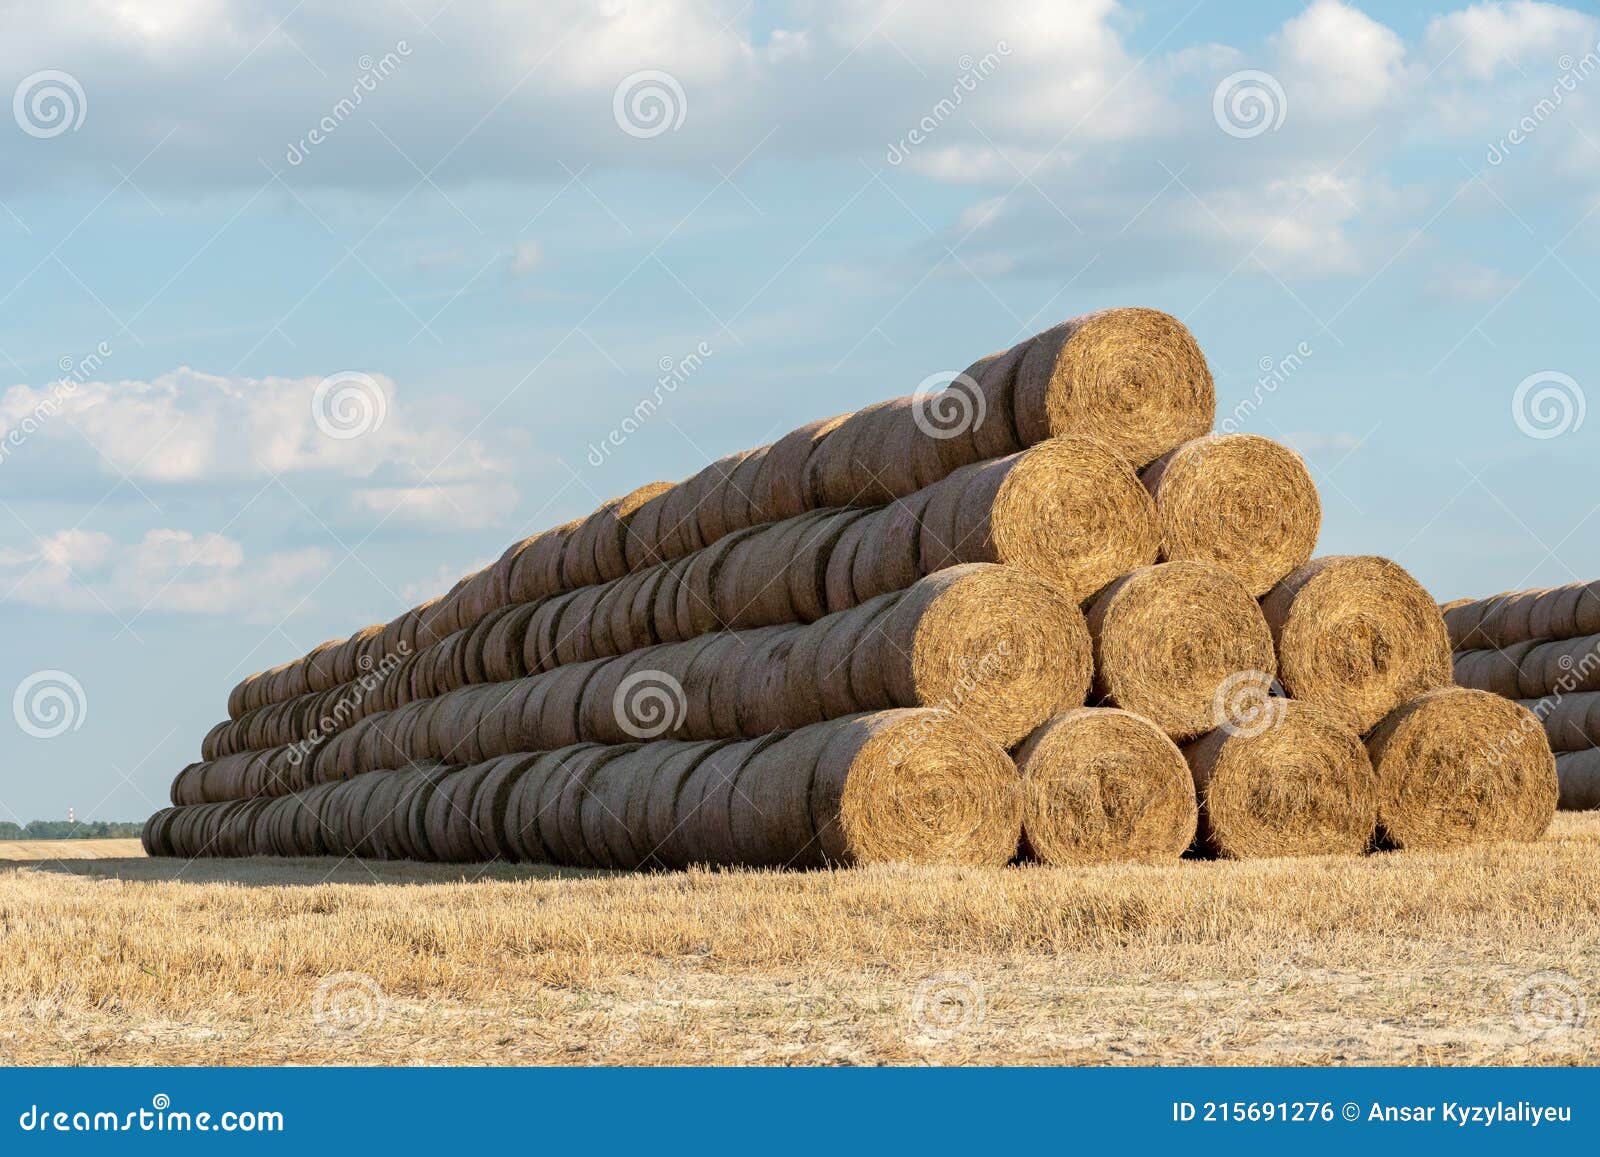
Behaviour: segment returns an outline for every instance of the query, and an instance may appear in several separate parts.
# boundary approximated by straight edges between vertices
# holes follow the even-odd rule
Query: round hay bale
[[[629,793],[627,819],[630,831],[640,833],[634,843],[642,855],[640,866],[650,868],[681,868],[687,864],[672,862],[670,844],[677,825],[677,801],[683,785],[700,762],[733,741],[720,739],[700,742],[675,743],[663,749],[660,759]]]
[[[1193,780],[1182,753],[1160,728],[1145,718],[1116,708],[1078,708],[1052,718],[1030,735],[1015,755],[1023,790],[1023,848],[1034,857],[1052,865],[1169,861],[1179,858],[1195,839],[1198,811]]]
[[[728,560],[741,543],[761,532],[756,528],[746,528],[726,535],[686,560],[676,594],[676,612],[677,634],[688,637],[716,630],[726,625],[717,605],[717,587]]]
[[[560,767],[561,753],[546,752],[533,756],[514,774],[507,794],[502,824],[499,830],[498,842],[508,860],[535,863],[555,863],[552,853],[542,842],[539,827],[545,789],[551,777]]]
[[[541,795],[540,836],[554,855],[556,864],[591,868],[602,866],[590,856],[584,837],[582,814],[584,802],[592,793],[592,781],[597,772],[611,761],[635,749],[636,744],[610,746],[588,744],[568,750],[558,770]]]
[[[1209,564],[1185,561],[1144,566],[1114,582],[1095,600],[1087,620],[1094,642],[1095,692],[1104,702],[1149,718],[1177,741],[1193,738],[1218,725],[1216,703],[1230,682],[1245,676],[1269,684],[1276,666],[1270,631],[1255,600],[1237,577]]]
[[[672,825],[661,844],[655,850],[656,858],[671,867],[683,868],[696,864],[714,864],[726,862],[716,858],[718,821],[710,797],[737,774],[750,749],[750,741],[737,741],[720,746],[697,760],[678,786],[675,793]],[[719,818],[725,823],[726,815]]]
[[[1118,576],[1156,559],[1159,540],[1155,504],[1129,465],[1115,454],[1082,437],[1050,440],[1008,458],[978,466],[971,473],[955,506],[949,551],[956,562],[996,562],[1016,566],[1057,585],[1076,602],[1084,602]]]
[[[1541,722],[1550,746],[1558,755],[1564,752],[1581,751],[1596,747],[1600,736],[1600,693],[1590,691],[1554,695],[1548,698],[1521,700],[1520,705],[1532,712]]]
[[[1600,748],[1592,748],[1582,751],[1559,753],[1556,758],[1559,787],[1559,809],[1570,811],[1592,810],[1600,807]]]
[[[764,712],[786,712],[790,717],[822,721],[862,712],[864,702],[875,708],[893,706],[881,701],[888,693],[881,679],[872,688],[853,684],[856,652],[861,651],[864,673],[870,648],[861,641],[873,638],[881,622],[901,597],[900,591],[880,597],[807,626],[794,640],[788,662],[789,674],[783,703],[742,704],[741,719],[758,707]],[[880,701],[872,702],[871,692],[875,691]]]
[[[1499,649],[1473,650],[1455,653],[1452,660],[1453,681],[1462,686],[1483,690],[1513,699],[1542,697],[1547,691],[1541,687],[1524,694],[1523,665],[1533,652],[1545,644],[1535,640],[1529,640]],[[1542,670],[1545,664],[1537,658],[1533,661]]]
[[[472,821],[469,830],[476,858],[482,861],[518,859],[516,852],[504,839],[507,809],[510,798],[521,775],[538,758],[535,754],[519,753],[497,758],[487,764],[485,773],[476,784],[468,805]]]
[[[610,624],[609,636],[616,654],[625,654],[660,641],[649,634],[648,623],[641,624],[635,616],[635,608],[645,586],[659,580],[659,574],[653,569],[629,575],[613,584],[614,590],[603,599],[597,610],[608,616]],[[640,625],[646,626],[644,633],[638,633],[635,628]]]
[[[578,804],[578,819],[587,860],[602,868],[631,870],[639,865],[647,850],[636,847],[634,832],[627,826],[628,795],[635,780],[647,777],[664,755],[659,744],[636,745],[597,766],[590,774]]]
[[[1329,854],[1360,854],[1371,845],[1377,822],[1377,785],[1370,759],[1360,739],[1337,711],[1288,699],[1273,698],[1261,716],[1217,729],[1184,748],[1200,803],[1199,843],[1209,853],[1229,859]]]
[[[1083,704],[1092,676],[1092,648],[1084,617],[1073,602],[1054,585],[1012,567],[977,563],[958,565],[921,580],[893,600],[893,605],[854,642],[849,683],[860,710],[878,707],[940,707],[958,714],[1001,746],[1010,746],[1059,711]],[[794,672],[801,678],[820,679],[818,672]]]
[[[1469,842],[1503,840],[1530,841],[1541,837],[1556,810],[1559,788],[1555,760],[1537,717],[1516,703],[1482,691],[1451,687],[1426,692],[1387,715],[1366,742],[1377,774],[1379,831],[1386,845],[1403,848],[1449,847]]]
[[[1321,505],[1317,490],[1301,456],[1287,447],[1255,434],[1212,434],[1188,442],[1157,459],[1141,475],[1156,503],[1162,560],[1192,560],[1211,563],[1237,575],[1258,598],[1311,558],[1321,527]]]
[[[937,710],[894,710],[814,725],[832,730],[819,756],[811,796],[813,824],[825,862],[845,865],[890,862],[1000,866],[1012,860],[1019,847],[1022,813],[1020,776],[1006,753],[961,717]]]
[[[806,464],[815,450],[850,415],[846,414],[809,423],[794,430],[770,446],[757,473],[752,496],[752,507],[760,510],[768,522],[793,518],[814,508],[806,486]]]
[[[1071,319],[1032,338],[1015,375],[1012,404],[1017,430],[1025,446],[1067,434],[1085,435],[1105,445],[1139,468],[1179,445],[1210,430],[1215,417],[1214,381],[1199,346],[1181,322],[1166,314],[1150,309],[1111,309]]]
[[[513,603],[537,602],[562,590],[561,567],[567,541],[582,524],[582,520],[574,520],[537,534],[518,555],[509,577],[510,598]]]
[[[735,493],[735,478],[743,462],[756,452],[745,449],[723,457],[712,463],[701,472],[707,477],[695,511],[698,524],[698,538],[704,545],[713,545],[730,532],[746,528],[749,524],[745,522],[729,523],[729,495]]]
[[[854,605],[883,593],[906,588],[922,576],[921,559],[924,516],[941,489],[937,486],[921,490],[861,518],[867,533],[850,560],[848,590],[852,601],[843,605]],[[845,592],[828,587],[829,606]]]
[[[759,447],[742,456],[731,477],[725,491],[723,522],[727,532],[761,524],[769,520],[766,514],[758,509],[756,495],[757,479],[770,447]]]
[[[857,554],[890,533],[885,510],[863,512],[844,530],[829,553],[827,569],[824,576],[824,590],[827,613],[834,613],[854,607],[864,600],[855,592],[853,574]],[[909,528],[899,527],[902,533],[896,541],[905,541],[904,530],[909,529],[913,543],[920,529],[913,520]],[[904,501],[915,501],[922,491]],[[916,559],[913,555],[912,566],[916,566]]]
[[[680,795],[680,807],[689,799],[699,800],[691,810],[680,810],[680,834],[690,851],[689,862],[728,866],[738,865],[739,861],[732,824],[733,801],[737,796],[744,773],[754,756],[777,741],[778,735],[766,735],[729,745],[701,761]]]
[[[794,665],[795,646],[808,635],[807,629],[791,625],[737,633],[740,644],[735,657],[712,670],[704,728],[692,732],[699,737],[732,736],[754,736],[803,725],[825,718],[816,712],[814,695],[790,690],[791,682],[805,678]],[[695,710],[693,696],[690,711]]]
[[[1289,697],[1329,706],[1346,714],[1358,732],[1365,734],[1393,709],[1423,692],[1452,683],[1452,669],[1448,638],[1440,613],[1432,598],[1406,571],[1390,560],[1368,556],[1329,556],[1314,561],[1283,579],[1261,603],[1277,649],[1280,678]]]
[[[167,857],[173,855],[167,832],[176,809],[171,807],[160,809],[150,816],[142,826],[140,837],[142,847],[146,855],[152,857]]]
[[[811,794],[818,761],[835,730],[825,726],[811,726],[777,737],[776,741],[753,752],[745,762],[729,801],[731,838],[735,862],[751,867],[818,868],[825,866],[825,858],[813,824]]]

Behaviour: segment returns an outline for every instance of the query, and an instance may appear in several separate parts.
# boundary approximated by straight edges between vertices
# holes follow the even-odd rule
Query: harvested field
[[[138,838],[109,838],[105,839],[42,840],[0,841],[0,862],[17,862],[59,860],[143,858],[145,854]]]
[[[704,872],[656,875],[318,860],[60,862],[0,869],[0,900],[14,941],[30,948],[0,959],[0,1060],[9,1063],[616,1063],[1036,1063],[1465,1064],[1590,1063],[1600,1045],[1594,1006],[1600,987],[1600,816],[1561,814],[1542,842],[1333,858],[1077,868],[949,869],[874,868],[818,873]]]

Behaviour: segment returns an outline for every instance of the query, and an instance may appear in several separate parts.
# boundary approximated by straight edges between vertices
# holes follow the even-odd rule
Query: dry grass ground
[[[15,861],[43,861],[69,859],[101,859],[138,858],[144,855],[139,838],[121,839],[87,839],[32,841],[24,840],[0,840],[0,862]]]
[[[625,877],[546,870],[284,861],[41,860],[0,866],[0,1063],[1588,1063],[1600,1052],[1600,814],[1562,815],[1543,843],[1339,859],[1114,868],[691,874]]]

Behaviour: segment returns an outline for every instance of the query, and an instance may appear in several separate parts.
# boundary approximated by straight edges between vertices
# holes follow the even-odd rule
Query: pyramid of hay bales
[[[1256,435],[1214,434],[1214,383],[1200,349],[1179,321],[1150,309],[1116,309],[1072,319],[974,364],[939,395],[902,397],[802,427],[769,445],[728,455],[678,484],[648,484],[580,519],[526,538],[439,598],[242,682],[143,836],[151,855],[335,855],[453,861],[501,859],[623,869],[724,865],[807,867],[883,862],[1001,865],[1021,857],[1059,863],[1337,853],[1539,835],[1555,806],[1553,759],[1542,741],[1507,752],[1496,741],[1527,712],[1489,696],[1453,689],[1446,629],[1434,601],[1395,563],[1368,557],[1313,558],[1321,504],[1304,464],[1293,451]]]

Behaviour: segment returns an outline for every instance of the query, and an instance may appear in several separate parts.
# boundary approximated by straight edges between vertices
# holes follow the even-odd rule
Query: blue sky
[[[374,3],[6,3],[0,70],[14,116],[0,122],[0,578],[5,691],[65,688],[65,714],[0,728],[0,817],[140,818],[159,803],[240,677],[439,592],[512,541],[652,479],[671,479],[814,418],[896,395],[1075,313],[1137,303],[1173,311],[1195,331],[1217,376],[1220,418],[1299,446],[1323,487],[1323,551],[1390,554],[1443,598],[1600,576],[1600,522],[1589,482],[1600,417],[1580,421],[1596,381],[1600,266],[1600,17],[1591,5],[1256,5],[1027,0],[968,7],[928,3]],[[332,437],[314,420],[318,384],[337,374],[369,408],[362,437]],[[589,454],[690,354],[697,364],[659,410],[608,455]],[[1293,368],[1263,389],[1263,365]]]

